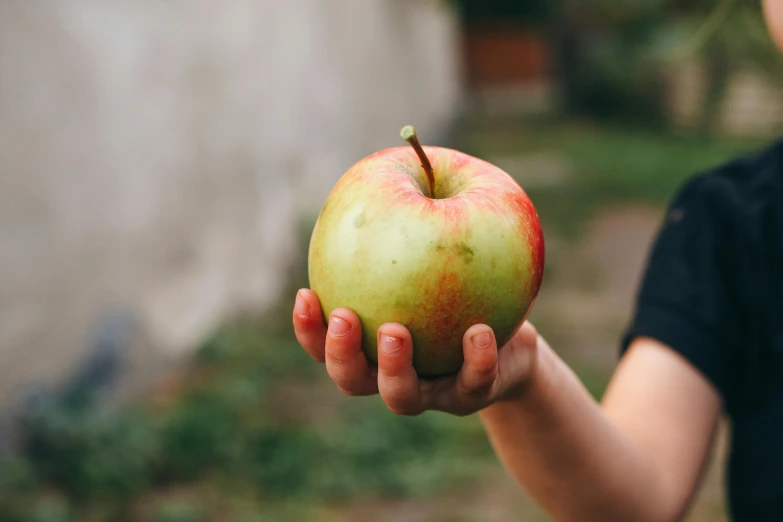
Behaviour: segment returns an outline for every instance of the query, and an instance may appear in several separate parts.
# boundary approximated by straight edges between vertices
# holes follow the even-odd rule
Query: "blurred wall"
[[[21,384],[51,380],[72,369],[86,354],[89,330],[103,312],[120,306],[139,320],[139,334],[152,349],[145,359],[177,360],[218,323],[238,311],[262,312],[277,298],[296,244],[297,220],[316,213],[332,185],[353,162],[382,147],[399,145],[398,129],[411,122],[430,143],[446,132],[459,100],[456,19],[440,0],[151,0],[11,0],[0,2],[0,401]]]

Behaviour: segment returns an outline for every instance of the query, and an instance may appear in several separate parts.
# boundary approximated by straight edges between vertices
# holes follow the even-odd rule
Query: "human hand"
[[[297,340],[316,361],[323,362],[330,377],[341,391],[352,396],[380,395],[386,405],[393,413],[401,415],[417,415],[427,410],[436,410],[462,416],[474,413],[496,402],[510,399],[520,396],[534,373],[537,363],[538,334],[530,323],[525,323],[505,346],[499,349],[492,329],[485,325],[473,325],[463,335],[464,364],[456,375],[434,379],[419,379],[412,364],[413,347],[410,333],[402,324],[387,323],[378,328],[378,366],[371,364],[361,349],[361,322],[354,312],[345,308],[336,309],[330,315],[328,327],[324,324],[322,310],[317,296],[312,290],[302,289],[297,294],[293,315],[293,322]]]

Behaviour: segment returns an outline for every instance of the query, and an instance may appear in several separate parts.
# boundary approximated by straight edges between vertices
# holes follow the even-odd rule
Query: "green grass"
[[[76,411],[54,408],[34,431],[36,456],[16,463],[19,478],[11,482],[9,475],[0,494],[0,519],[10,521],[86,520],[88,513],[108,512],[107,521],[156,492],[182,489],[195,491],[184,498],[159,499],[152,521],[201,521],[200,513],[214,513],[221,502],[256,501],[228,521],[240,522],[275,512],[281,517],[291,503],[313,505],[361,499],[400,497],[411,498],[432,496],[469,481],[478,469],[492,463],[490,447],[477,420],[430,413],[414,419],[396,417],[385,409],[378,398],[344,399],[324,378],[322,367],[312,362],[292,337],[251,321],[222,328],[199,352],[190,376],[186,378],[171,405],[144,404],[106,417],[88,410]],[[333,411],[327,417],[308,410],[312,402],[324,403],[324,394]],[[312,389],[310,394],[286,395],[284,389]],[[220,503],[198,492],[208,484]],[[43,501],[52,490],[57,493],[56,500]]]
[[[617,128],[584,124],[537,124],[526,126],[516,125],[494,130],[479,127],[459,136],[458,145],[462,150],[482,158],[489,158],[506,155],[514,156],[544,152],[559,155],[573,167],[573,177],[558,185],[526,188],[539,211],[545,231],[573,238],[583,232],[586,220],[594,212],[609,205],[641,203],[663,205],[671,198],[682,182],[693,175],[763,146],[765,140],[699,136],[624,128]]]

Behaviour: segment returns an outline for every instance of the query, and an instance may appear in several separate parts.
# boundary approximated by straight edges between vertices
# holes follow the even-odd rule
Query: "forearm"
[[[665,499],[663,479],[655,473],[651,457],[644,452],[606,416],[575,375],[544,343],[540,343],[535,373],[521,398],[492,405],[481,412],[481,416],[495,450],[506,467],[557,521],[657,521],[672,518],[672,502]]]

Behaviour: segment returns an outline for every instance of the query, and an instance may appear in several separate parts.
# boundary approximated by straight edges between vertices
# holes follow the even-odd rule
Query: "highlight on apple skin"
[[[387,149],[366,157],[347,171],[333,188],[320,213],[311,236],[308,258],[309,286],[318,295],[326,319],[334,308],[351,308],[361,320],[363,349],[370,360],[377,363],[377,329],[386,322],[397,322],[407,326],[413,337],[414,367],[420,377],[435,377],[457,372],[463,362],[462,335],[472,325],[482,323],[493,327],[499,346],[504,345],[527,318],[538,294],[543,276],[545,250],[541,224],[533,203],[517,182],[497,166],[458,151],[439,147],[421,147],[412,127],[405,127],[400,135],[412,145]]]

